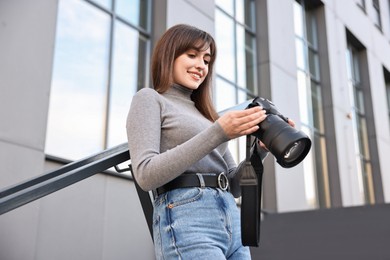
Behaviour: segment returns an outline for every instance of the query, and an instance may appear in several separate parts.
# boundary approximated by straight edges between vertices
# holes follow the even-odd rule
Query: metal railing
[[[131,165],[125,169],[118,169],[118,165],[130,159],[128,144],[124,143],[83,159],[68,164],[58,169],[36,177],[7,188],[0,190],[0,215],[22,206],[73,184],[113,167],[119,172],[131,171]],[[149,193],[142,190],[137,183],[134,178],[131,178],[134,182],[151,235],[152,233],[152,216],[153,208]]]
[[[58,169],[36,177],[13,186],[0,190],[0,215],[24,205],[80,181],[117,165],[130,159],[127,143],[106,150],[99,153],[75,162],[66,165]]]

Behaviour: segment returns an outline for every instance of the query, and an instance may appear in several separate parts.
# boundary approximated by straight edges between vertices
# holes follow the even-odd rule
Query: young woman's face
[[[210,53],[210,47],[206,51],[199,51],[192,49],[189,50],[184,53],[176,58],[174,62],[173,73],[173,82],[177,84],[181,85],[189,89],[193,90],[197,89],[207,76],[209,68],[209,63],[211,58]]]

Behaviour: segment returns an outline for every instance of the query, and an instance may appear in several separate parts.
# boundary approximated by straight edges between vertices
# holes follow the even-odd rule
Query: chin
[[[200,85],[196,84],[197,85],[191,84],[188,84],[184,85],[184,86],[189,89],[194,90],[198,89]]]

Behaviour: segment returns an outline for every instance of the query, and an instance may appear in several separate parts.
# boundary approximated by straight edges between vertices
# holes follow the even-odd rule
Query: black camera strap
[[[261,158],[257,151],[258,139],[254,142],[252,155],[251,152],[252,144],[250,135],[248,135],[246,145],[246,159],[240,181],[242,195],[241,212],[241,226],[242,244],[245,246],[259,246],[260,234],[260,217],[261,199],[262,191],[261,193],[263,170],[263,166]]]

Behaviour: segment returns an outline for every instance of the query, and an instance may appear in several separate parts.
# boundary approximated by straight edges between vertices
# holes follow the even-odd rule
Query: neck
[[[187,99],[191,99],[191,96],[193,92],[193,90],[187,88],[181,85],[175,83],[168,89],[167,93],[171,94],[172,95],[179,96]]]

